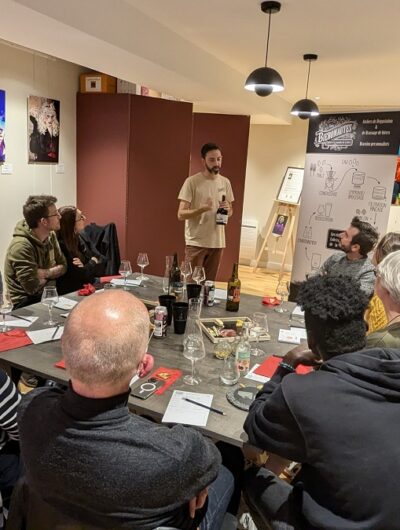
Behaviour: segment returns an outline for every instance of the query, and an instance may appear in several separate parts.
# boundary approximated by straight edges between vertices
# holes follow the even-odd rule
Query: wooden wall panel
[[[230,179],[235,197],[234,206],[234,214],[229,220],[226,230],[226,245],[218,277],[222,281],[226,281],[231,274],[233,262],[238,261],[239,257],[240,238],[247,157],[250,120],[249,116],[200,113],[194,113],[193,122],[193,137],[192,142],[190,175],[203,169],[200,153],[201,146],[208,142],[214,142],[220,146],[223,154],[223,162],[221,174]]]

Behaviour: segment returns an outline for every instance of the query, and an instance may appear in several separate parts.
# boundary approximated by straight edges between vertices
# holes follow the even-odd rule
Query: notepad
[[[55,335],[54,336],[57,326],[51,327],[39,330],[32,331],[28,331],[27,334],[28,336],[34,344],[38,344],[51,341],[55,341],[60,339],[63,333],[64,328],[63,326],[59,326]]]
[[[279,329],[278,342],[281,342],[293,344],[300,344],[302,340],[306,340],[307,338],[306,330],[303,328],[292,327],[290,330],[284,329]]]
[[[166,410],[162,419],[162,423],[175,423],[198,426],[206,426],[210,410],[201,407],[184,400],[185,397],[203,404],[210,407],[213,399],[213,394],[206,394],[175,390],[172,395]]]
[[[141,281],[140,279],[127,279],[126,281],[126,285],[129,286],[140,286],[142,282]],[[124,286],[125,284],[125,280],[123,279],[112,279],[110,283],[117,286]]]

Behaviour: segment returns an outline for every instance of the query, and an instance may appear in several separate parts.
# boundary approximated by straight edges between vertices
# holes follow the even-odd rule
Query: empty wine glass
[[[281,297],[281,303],[279,307],[274,310],[279,313],[284,313],[288,311],[283,305],[285,301],[285,297],[287,299],[289,295],[290,289],[290,285],[288,281],[281,280],[280,282],[279,280],[276,290],[276,294]]]
[[[11,312],[13,308],[13,304],[9,295],[6,291],[2,291],[4,292],[0,292],[0,313],[3,317],[2,326],[1,332],[5,333],[5,332],[9,331],[10,328],[6,326],[6,314],[12,313]]]
[[[251,329],[251,334],[256,336],[257,342],[256,347],[251,347],[251,355],[256,356],[260,356],[266,354],[263,350],[258,347],[259,341],[260,336],[267,334],[269,330],[268,323],[267,314],[260,312],[255,312],[252,316],[253,325]]]
[[[147,266],[149,265],[149,261],[148,257],[146,253],[139,253],[137,259],[137,264],[140,268],[141,269],[141,273],[139,277],[137,278],[143,281],[148,280],[149,278],[143,275],[143,269]]]
[[[199,284],[206,279],[205,271],[204,267],[200,266],[196,266],[192,275],[192,279],[198,284]]]
[[[184,279],[183,286],[185,292],[188,278],[189,277],[192,275],[192,269],[191,262],[189,261],[182,261],[180,268],[181,268],[181,273]]]
[[[132,272],[131,264],[129,260],[122,260],[120,263],[119,270],[119,274],[124,277],[124,289],[126,289],[126,284],[127,278]]]
[[[183,380],[185,384],[191,385],[195,385],[200,382],[199,378],[195,376],[195,365],[196,361],[201,359],[205,357],[205,348],[204,343],[202,338],[197,335],[191,335],[188,335],[184,341],[184,348],[183,353],[184,357],[191,361],[191,375],[184,376]]]
[[[55,304],[59,301],[57,290],[55,286],[45,286],[41,298],[41,302],[48,307],[49,316],[49,320],[43,324],[53,326],[57,324],[52,317],[52,309]]]

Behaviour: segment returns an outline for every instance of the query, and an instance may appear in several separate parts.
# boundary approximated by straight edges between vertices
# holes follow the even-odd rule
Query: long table
[[[219,376],[224,362],[215,358],[213,354],[214,344],[204,335],[204,341],[207,356],[196,364],[202,381],[199,385],[189,386],[180,378],[161,395],[153,395],[144,401],[131,396],[129,400],[129,406],[132,412],[152,417],[157,421],[161,420],[173,391],[178,389],[213,394],[213,406],[226,412],[225,416],[210,412],[206,427],[200,427],[201,431],[215,440],[221,440],[240,447],[247,439],[242,427],[247,413],[235,407],[226,400],[226,393],[230,388],[220,382]],[[25,371],[64,384],[68,382],[68,372],[53,365],[62,358],[60,340],[36,345],[31,345],[16,349],[0,352],[0,364],[7,368]],[[251,364],[260,363],[268,356],[274,354],[281,355],[290,349],[290,345],[277,342],[279,328],[289,328],[290,311],[295,305],[286,302],[289,312],[280,314],[262,305],[260,297],[242,294],[238,313],[225,312],[225,301],[211,307],[203,307],[201,317],[238,317],[251,316],[253,312],[259,311],[267,313],[271,339],[270,341],[261,341],[258,346],[265,351],[265,357],[251,357]],[[155,368],[161,366],[181,369],[185,374],[190,372],[190,361],[183,357],[183,335],[173,334],[173,326],[168,329],[167,337],[160,339],[152,338],[148,349],[155,359]],[[158,295],[162,294],[162,279],[152,276],[141,286],[128,288],[131,293],[144,300],[158,300]],[[15,315],[40,317],[29,329],[41,329],[48,316],[47,308],[41,304],[37,304],[15,311]],[[65,319],[59,315],[64,311],[53,309],[55,319],[62,325]],[[67,298],[81,300],[76,294],[70,294]],[[251,385],[251,381],[245,380],[245,384]]]

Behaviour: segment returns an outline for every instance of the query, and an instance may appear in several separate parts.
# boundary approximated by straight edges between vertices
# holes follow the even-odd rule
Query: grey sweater
[[[370,259],[367,257],[356,260],[349,260],[345,253],[335,253],[326,260],[321,267],[318,272],[324,274],[335,276],[349,276],[351,277],[360,284],[360,288],[370,297],[372,297],[374,290],[375,276],[374,272],[375,268]]]
[[[123,528],[149,530],[161,525],[189,529],[194,522],[189,518],[188,501],[215,479],[219,471],[220,461],[219,452],[213,444],[194,429],[178,426],[168,428],[130,413],[127,406],[128,393],[105,399],[89,399],[76,394],[71,387],[64,393],[56,388],[37,389],[28,394],[23,400],[18,417],[22,452],[28,484],[46,502],[65,515],[100,528]]]

